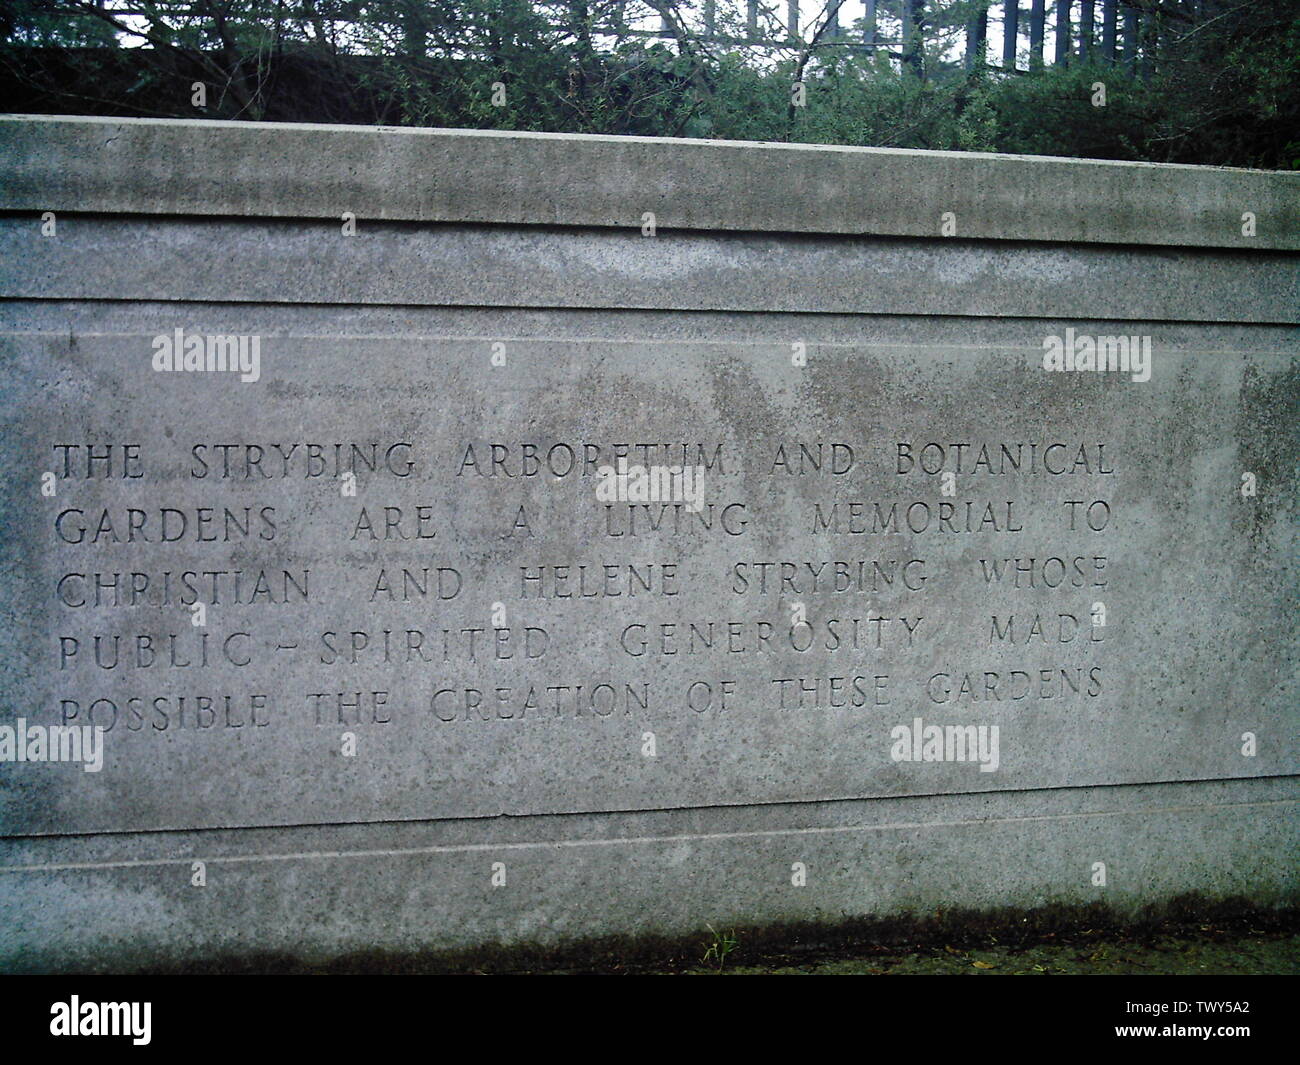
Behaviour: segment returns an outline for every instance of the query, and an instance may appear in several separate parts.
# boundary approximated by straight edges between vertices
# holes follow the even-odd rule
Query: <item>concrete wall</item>
[[[1186,895],[1278,905],[1296,901],[1296,555],[1300,177],[1266,172],[889,150],[475,132],[20,117],[0,119],[0,387],[3,391],[0,685],[0,968],[107,968],[272,951],[315,960],[357,950],[441,950],[852,916],[1100,902],[1123,914]],[[103,767],[4,759],[5,744],[60,724],[103,728]],[[178,329],[185,337],[247,337],[248,372],[157,370]],[[707,466],[674,500],[643,501],[601,475],[623,455],[632,466]],[[1144,356],[1126,370],[1045,369],[1054,351],[1082,357],[1110,336]],[[977,752],[925,747],[931,726],[980,738]]]

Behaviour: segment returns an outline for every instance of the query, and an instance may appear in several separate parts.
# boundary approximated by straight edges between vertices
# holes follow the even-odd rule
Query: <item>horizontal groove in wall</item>
[[[44,237],[32,220],[10,217],[0,220],[0,297],[27,299],[431,306],[843,314],[907,314],[946,317],[1044,317],[1261,323],[1300,323],[1300,257],[1288,255],[922,240],[903,238],[839,238],[682,234],[645,238],[635,233],[512,227],[375,225],[352,238],[330,225],[295,222],[141,219],[88,216],[63,223],[56,238]]]

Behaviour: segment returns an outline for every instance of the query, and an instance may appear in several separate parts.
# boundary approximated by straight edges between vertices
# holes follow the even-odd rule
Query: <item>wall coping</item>
[[[518,132],[190,120],[0,115],[0,210],[331,219],[350,211],[363,220],[508,224],[642,229],[644,212],[653,212],[657,229],[941,238],[942,215],[954,214],[958,239],[1300,250],[1300,172],[992,154],[776,143]],[[1256,217],[1256,236],[1242,235],[1242,214]]]

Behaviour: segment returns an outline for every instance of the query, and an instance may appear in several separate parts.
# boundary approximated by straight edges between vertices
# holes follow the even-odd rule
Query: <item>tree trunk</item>
[[[1124,6],[1123,33],[1123,47],[1122,51],[1124,64],[1130,68],[1134,67],[1136,59],[1138,35],[1138,12],[1135,6],[1126,4]]]
[[[1139,65],[1140,76],[1146,81],[1154,71],[1155,59],[1159,51],[1160,38],[1163,30],[1163,13],[1158,7],[1146,12],[1139,29],[1139,43],[1141,54]]]
[[[1003,66],[1009,70],[1014,70],[1016,66],[1019,28],[1019,5],[1018,0],[1006,0],[1004,7],[1004,19]]]
[[[422,0],[409,0],[404,4],[403,19],[403,46],[406,56],[414,58],[424,58],[427,52],[428,24],[425,6]]]
[[[982,4],[977,12],[968,21],[966,28],[966,43],[965,68],[970,71],[985,63],[985,47],[987,36],[988,8]]]
[[[902,66],[905,73],[909,71],[919,79],[924,79],[924,0],[904,0],[904,8],[902,53]]]
[[[1030,12],[1030,48],[1029,63],[1031,68],[1042,68],[1045,33],[1045,0],[1032,0]]]
[[[1054,60],[1057,65],[1064,65],[1068,63],[1071,47],[1071,0],[1057,0],[1056,7],[1056,14]]]
[[[1118,0],[1102,0],[1103,8],[1102,52],[1104,61],[1113,64],[1116,60],[1117,17]]]
[[[1082,0],[1079,30],[1079,55],[1086,60],[1090,59],[1094,50],[1095,32],[1095,0]]]

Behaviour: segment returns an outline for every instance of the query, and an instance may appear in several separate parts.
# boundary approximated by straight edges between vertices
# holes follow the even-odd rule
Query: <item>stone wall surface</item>
[[[0,119],[0,486],[0,608],[0,970],[98,969],[276,952],[316,961],[355,951],[469,950],[495,944],[569,944],[605,934],[687,935],[706,926],[1097,902],[1126,913],[1184,896],[1294,905],[1297,888],[1297,446],[1300,442],[1300,175],[952,153],[552,135],[14,116]]]

